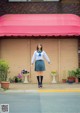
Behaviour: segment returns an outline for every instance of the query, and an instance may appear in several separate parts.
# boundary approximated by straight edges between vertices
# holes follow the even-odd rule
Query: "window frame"
[[[30,3],[35,2],[33,3],[37,2],[39,3],[40,2],[60,2],[62,0],[42,0],[44,1],[40,0],[42,1],[38,0],[40,1],[34,0],[35,1],[27,0],[8,0],[9,3],[15,3],[15,2],[17,3],[21,2],[22,3],[26,2],[26,3],[30,2],[28,3],[32,2]]]

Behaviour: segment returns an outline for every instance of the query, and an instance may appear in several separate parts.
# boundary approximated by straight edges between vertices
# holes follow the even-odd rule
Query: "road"
[[[76,92],[75,93],[73,92],[57,92],[53,93],[55,92],[45,93],[34,93],[31,92],[27,93],[4,93],[0,94],[0,104],[9,104],[9,113],[80,113],[80,93]]]

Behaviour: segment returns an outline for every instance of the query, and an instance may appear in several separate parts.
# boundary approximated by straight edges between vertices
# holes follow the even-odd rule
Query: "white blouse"
[[[32,57],[31,64],[35,63],[34,62],[34,61],[39,60],[44,60],[44,57],[46,59],[49,64],[50,62],[50,60],[45,51],[40,52],[40,53],[36,51],[35,51]]]

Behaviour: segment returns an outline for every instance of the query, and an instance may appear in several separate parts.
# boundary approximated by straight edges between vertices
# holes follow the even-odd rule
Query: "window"
[[[9,0],[9,2],[26,2],[28,0]]]
[[[61,0],[9,0],[9,2],[42,2],[45,1],[43,2],[48,1],[52,1],[59,2]]]

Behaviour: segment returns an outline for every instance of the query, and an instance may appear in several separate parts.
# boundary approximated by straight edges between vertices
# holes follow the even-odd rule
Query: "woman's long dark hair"
[[[39,48],[38,46],[40,45],[41,47],[41,49],[39,50],[43,51],[43,46],[41,45],[43,44],[38,44],[36,49],[37,49],[38,52]]]

